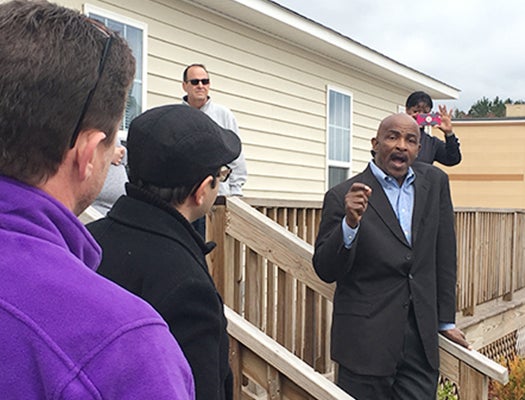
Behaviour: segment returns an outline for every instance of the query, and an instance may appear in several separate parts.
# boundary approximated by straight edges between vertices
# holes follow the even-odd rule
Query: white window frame
[[[353,115],[353,93],[350,91],[337,86],[327,85],[326,94],[326,159],[325,182],[325,190],[329,190],[329,171],[330,167],[347,168],[347,178],[349,178],[351,173],[351,166],[353,158],[353,125],[354,120]],[[329,122],[330,114],[330,92],[332,91],[336,92],[350,97],[349,107],[350,121],[349,149],[349,162],[344,161],[332,160],[329,158],[330,150],[330,120]]]
[[[88,15],[91,13],[96,14],[129,26],[142,30],[142,60],[136,59],[136,62],[142,64],[142,100],[141,109],[143,113],[147,108],[147,58],[148,50],[147,46],[148,42],[148,27],[147,23],[130,18],[122,15],[88,3],[83,4],[83,14]],[[125,140],[127,136],[127,130],[118,130],[118,136],[120,140]],[[134,79],[137,79],[136,75]]]

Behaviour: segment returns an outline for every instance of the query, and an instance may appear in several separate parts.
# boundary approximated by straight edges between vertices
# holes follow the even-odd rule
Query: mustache
[[[395,152],[390,155],[390,159],[394,161],[398,160],[399,161],[407,162],[408,160],[408,156],[404,153],[399,152]]]

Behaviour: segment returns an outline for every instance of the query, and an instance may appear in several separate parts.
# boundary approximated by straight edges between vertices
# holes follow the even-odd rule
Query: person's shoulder
[[[92,319],[103,318],[108,331],[121,329],[125,326],[136,326],[152,324],[164,323],[155,310],[145,301],[99,274],[91,274],[91,279],[85,279],[85,284],[86,290],[78,290],[79,301],[85,304],[87,303],[91,305],[86,312],[92,315]]]
[[[441,180],[443,179],[448,180],[448,175],[441,169],[434,165],[419,161],[415,161],[412,166],[412,168],[417,176],[424,176],[428,179],[433,180]]]
[[[37,279],[28,274],[10,274],[18,277],[17,285],[5,283],[1,286],[5,295],[3,305],[10,304],[11,314],[4,313],[0,321],[5,324],[7,320],[14,330],[32,331],[31,335],[46,344],[51,348],[58,348],[74,362],[80,362],[87,352],[93,351],[110,337],[116,337],[129,331],[151,326],[166,327],[165,323],[150,305],[112,282],[97,274],[78,261],[57,260],[52,269],[41,266],[42,273]],[[17,296],[15,291],[16,287],[24,287],[35,296],[29,298]],[[24,327],[15,321],[26,321]],[[37,302],[33,298],[38,298]]]
[[[231,114],[233,115],[232,111],[227,107],[214,101],[210,99],[208,104],[210,108],[216,109],[214,110],[216,111],[220,111],[227,114]]]
[[[85,226],[92,235],[95,236],[102,231],[108,227],[110,221],[108,217],[106,216],[103,217],[88,223]]]

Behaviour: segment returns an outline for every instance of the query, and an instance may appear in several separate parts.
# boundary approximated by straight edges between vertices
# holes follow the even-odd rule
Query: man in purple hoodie
[[[93,201],[102,187],[113,152],[117,130],[134,71],[134,59],[124,40],[98,23],[72,10],[45,2],[17,0],[0,4],[0,188],[0,389],[0,397],[6,399],[194,399],[194,386],[191,371],[182,351],[159,315],[146,303],[94,272],[101,259],[100,248],[76,217]]]

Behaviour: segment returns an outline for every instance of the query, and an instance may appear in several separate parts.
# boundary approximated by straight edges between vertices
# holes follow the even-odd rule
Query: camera
[[[440,125],[442,121],[440,116],[438,112],[435,112],[431,113],[424,113],[418,114],[416,120],[419,126],[426,126],[430,125],[431,126]]]

